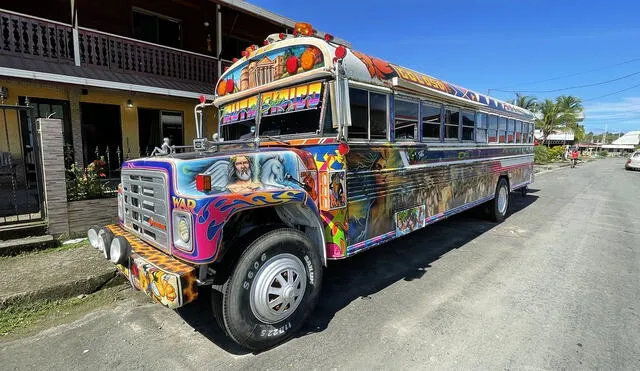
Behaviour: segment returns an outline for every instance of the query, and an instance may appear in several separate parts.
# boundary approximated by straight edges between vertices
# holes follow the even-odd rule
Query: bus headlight
[[[181,242],[188,243],[190,240],[190,227],[188,222],[186,218],[182,217],[179,218],[178,227],[178,232],[179,238],[183,241]]]
[[[184,251],[193,251],[192,224],[192,215],[188,213],[180,211],[174,211],[172,219],[173,241],[174,246]]]

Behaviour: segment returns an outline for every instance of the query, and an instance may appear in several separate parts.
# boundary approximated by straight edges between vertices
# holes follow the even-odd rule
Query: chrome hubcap
[[[498,210],[501,214],[505,214],[506,213],[507,205],[507,199],[508,195],[507,192],[506,187],[501,187],[498,194]]]
[[[305,267],[299,258],[291,254],[280,254],[268,260],[256,274],[255,281],[250,294],[250,306],[253,313],[260,321],[270,324],[279,322],[287,318],[296,310],[303,298],[306,288],[307,280]]]

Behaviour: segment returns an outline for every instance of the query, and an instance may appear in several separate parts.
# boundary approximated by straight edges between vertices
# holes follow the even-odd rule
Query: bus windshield
[[[279,136],[303,134],[315,135],[319,133],[321,113],[323,106],[321,101],[323,82],[314,82],[306,84],[263,93],[259,96],[249,98],[236,102],[221,107],[221,116],[220,123],[222,137],[225,141],[251,139],[255,134],[255,128],[259,126],[259,132],[260,136]],[[259,125],[257,121],[257,101],[261,102]]]

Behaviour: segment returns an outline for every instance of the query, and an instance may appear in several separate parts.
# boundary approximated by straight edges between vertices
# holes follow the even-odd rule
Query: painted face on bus
[[[236,171],[236,175],[238,179],[243,180],[245,181],[250,179],[252,174],[251,175],[251,171],[247,157],[243,156],[238,156],[234,164]]]

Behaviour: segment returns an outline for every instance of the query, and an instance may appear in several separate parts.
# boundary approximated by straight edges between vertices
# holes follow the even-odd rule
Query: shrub
[[[72,201],[111,197],[115,196],[114,190],[107,186],[103,180],[106,176],[105,171],[105,163],[102,159],[93,161],[85,170],[80,168],[74,163],[66,172],[67,200]]]
[[[602,151],[598,154],[602,157],[608,157],[608,152],[605,150]]]
[[[565,151],[563,146],[555,146],[557,147],[553,147],[548,150],[549,161],[559,161],[563,159],[563,155]]]
[[[545,164],[549,162],[549,148],[543,145],[538,145],[534,147],[534,160],[535,164]]]

